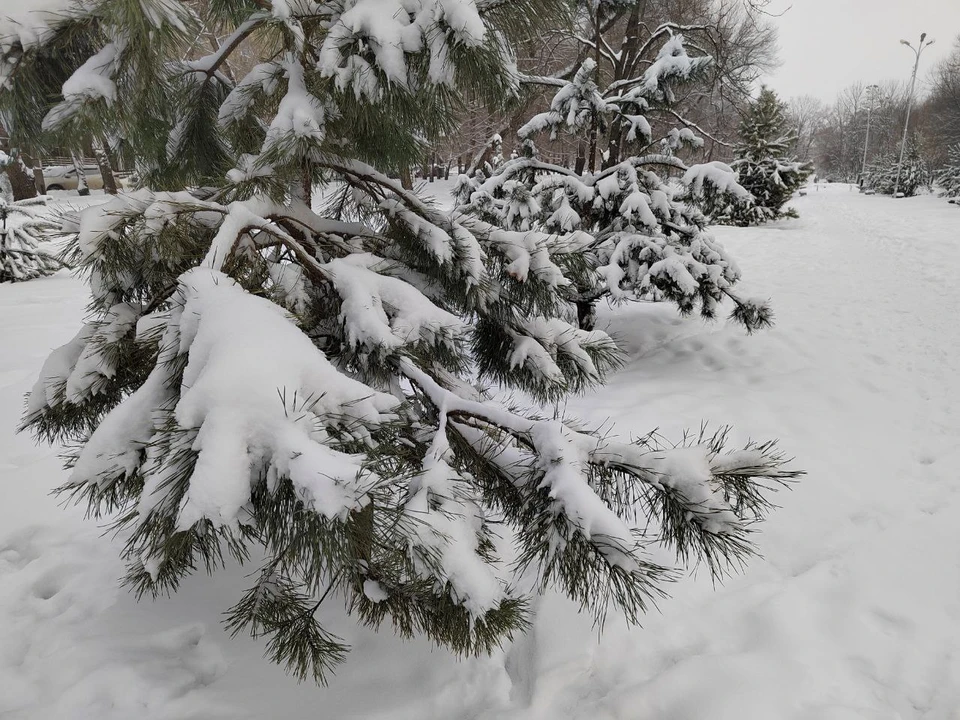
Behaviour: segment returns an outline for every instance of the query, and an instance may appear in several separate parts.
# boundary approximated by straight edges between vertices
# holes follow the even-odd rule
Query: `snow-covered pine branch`
[[[513,88],[515,74],[506,9],[464,0],[257,3],[255,11],[228,3],[167,6],[166,0],[99,0],[93,15],[103,26],[77,68],[119,37],[138,37],[138,47],[118,46],[113,107],[143,171],[144,188],[62,217],[68,257],[91,282],[91,315],[73,339],[49,356],[29,397],[23,425],[45,438],[74,444],[66,491],[118,531],[128,571],[125,581],[140,594],[170,592],[195,568],[217,569],[228,555],[246,563],[257,546],[265,565],[226,616],[229,630],[266,637],[267,654],[295,674],[325,683],[348,649],[314,614],[327,597],[337,597],[359,623],[428,638],[463,655],[488,652],[528,626],[528,600],[516,590],[517,567],[496,555],[495,534],[513,542],[521,564],[578,601],[601,622],[610,606],[633,622],[686,563],[703,560],[718,574],[752,551],[747,532],[766,506],[766,493],[795,475],[770,443],[726,455],[721,438],[678,448],[619,442],[567,420],[512,409],[483,385],[549,402],[597,386],[622,357],[606,333],[578,328],[573,306],[605,281],[597,265],[627,269],[613,284],[622,292],[658,287],[709,312],[739,274],[657,170],[687,170],[671,151],[696,138],[678,129],[657,142],[647,135],[638,105],[603,105],[605,112],[629,112],[636,142],[655,145],[588,178],[545,170],[532,159],[503,164],[505,181],[470,190],[476,209],[442,212],[388,176],[415,161],[424,143],[452,122],[451,88],[489,98]],[[209,26],[229,33],[211,60],[185,60],[190,34]],[[231,89],[220,72],[241,45],[257,55]],[[677,568],[651,563],[643,546],[652,541],[676,550]],[[145,89],[137,62],[159,86]],[[159,36],[156,44],[141,43],[146,27]],[[124,16],[141,20],[133,30],[115,21]]]
[[[662,32],[668,38],[657,60],[628,91],[612,94],[596,89],[596,65],[589,59],[553,99],[550,110],[535,117],[519,130],[525,154],[502,165],[484,180],[464,181],[458,191],[463,212],[523,233],[534,229],[575,239],[581,262],[570,282],[575,291],[568,297],[578,305],[581,326],[591,329],[593,303],[604,295],[618,301],[632,297],[672,300],[684,314],[696,310],[711,319],[739,279],[739,270],[723,248],[704,231],[705,219],[693,201],[704,193],[724,194],[749,205],[750,197],[731,168],[718,162],[688,168],[675,153],[684,146],[697,147],[702,142],[689,126],[669,128],[657,142],[647,115],[650,108],[666,106],[671,84],[688,79],[709,66],[710,58],[686,56],[682,37],[667,27]],[[540,161],[533,138],[539,133],[578,133],[598,122],[605,126],[622,123],[626,144],[635,151],[594,173],[561,167]],[[750,317],[769,317],[769,309],[757,307],[757,314],[734,312],[733,317],[749,322]],[[662,171],[679,175],[679,184],[661,176]]]

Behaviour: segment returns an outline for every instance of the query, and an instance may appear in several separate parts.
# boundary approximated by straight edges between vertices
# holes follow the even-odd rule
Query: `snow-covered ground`
[[[758,540],[765,556],[716,590],[705,575],[684,580],[641,628],[628,629],[612,618],[601,640],[572,604],[554,595],[543,599],[534,633],[495,657],[457,662],[426,644],[358,630],[331,607],[327,620],[355,649],[328,689],[299,685],[260,657],[260,642],[226,637],[218,618],[244,587],[244,569],[191,578],[176,597],[138,603],[114,583],[121,572],[117,544],[74,508],[63,511],[47,493],[64,479],[55,452],[14,434],[23,398],[49,348],[70,339],[85,310],[84,286],[68,275],[0,288],[0,718],[42,720],[157,718],[554,718],[697,720],[960,718],[960,281],[960,210],[932,196],[901,200],[858,195],[846,186],[825,186],[794,203],[803,217],[760,229],[720,229],[718,233],[745,270],[744,293],[773,297],[779,322],[774,330],[746,338],[736,327],[679,319],[667,306],[633,305],[603,315],[630,355],[630,362],[603,391],[571,403],[571,411],[641,433],[658,425],[668,437],[703,421],[733,423],[735,439],[777,437],[810,475],[779,499],[782,506],[763,527]]]

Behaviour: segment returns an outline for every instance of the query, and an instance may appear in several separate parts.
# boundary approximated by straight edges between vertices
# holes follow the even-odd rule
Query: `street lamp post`
[[[925,48],[934,43],[933,38],[926,42],[926,33],[921,33],[919,45],[915,48],[911,43],[906,40],[901,40],[900,43],[910,48],[915,54],[915,62],[912,75],[909,92],[906,118],[898,163],[896,180],[894,191],[894,199],[899,195],[899,186],[907,137],[916,79],[919,63],[921,53]]]
[[[865,170],[867,158],[872,108],[875,100],[875,94],[879,89],[879,85],[873,84],[866,87],[867,97],[867,120],[865,138],[864,148],[860,178],[862,184],[865,174]]]

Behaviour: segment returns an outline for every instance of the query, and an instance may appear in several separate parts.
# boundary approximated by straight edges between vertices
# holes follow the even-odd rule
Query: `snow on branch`
[[[393,420],[397,399],[374,391],[337,371],[275,304],[244,292],[233,280],[217,271],[199,268],[183,274],[165,332],[159,361],[144,385],[106,417],[83,448],[72,473],[71,483],[99,477],[100,485],[121,473],[142,472],[145,484],[138,511],[145,517],[162,505],[167,511],[176,508],[176,526],[184,530],[205,519],[220,527],[235,524],[249,499],[253,481],[264,473],[271,488],[282,478],[289,478],[301,498],[315,511],[333,519],[363,504],[362,461],[331,448],[326,429],[339,428],[359,438],[367,435],[366,427]],[[186,476],[172,485],[165,453],[182,453],[193,457],[184,464]],[[179,357],[186,361],[179,379],[174,368]],[[170,381],[180,384],[179,398],[171,394]],[[142,410],[169,407],[168,414]],[[183,496],[173,497],[179,487]]]
[[[428,78],[436,84],[453,84],[453,70],[449,58],[451,46],[478,47],[486,37],[486,28],[473,0],[437,0],[413,4],[397,0],[356,0],[347,5],[331,25],[319,51],[319,68],[323,77],[332,77],[340,90],[352,89],[358,98],[362,96],[371,101],[380,100],[384,85],[394,84],[402,88],[409,87],[411,81],[408,55],[425,51],[428,55]]]
[[[458,350],[457,342],[467,328],[460,318],[436,306],[416,288],[404,280],[380,274],[370,269],[382,260],[369,254],[354,254],[342,259],[335,259],[321,266],[342,300],[340,315],[348,342],[354,346],[363,346],[366,352],[390,353],[404,347],[421,343],[447,345],[453,353]]]
[[[85,61],[62,86],[63,100],[52,108],[43,119],[42,126],[45,131],[52,131],[61,127],[76,115],[85,105],[102,100],[109,108],[116,100],[116,85],[113,78],[116,68],[118,49],[114,43],[108,43],[98,52]]]
[[[706,186],[712,186],[716,191],[729,194],[741,200],[747,201],[752,199],[752,195],[740,185],[737,173],[727,164],[717,161],[694,165],[687,169],[681,180],[693,195],[702,195]]]
[[[597,382],[602,378],[590,351],[615,355],[619,353],[614,342],[607,334],[599,331],[587,331],[577,328],[558,318],[535,317],[520,320],[517,328],[510,331],[514,347],[510,357],[510,368],[523,366],[540,375],[548,382],[565,383],[568,376],[557,363],[559,357],[571,363],[591,382]]]
[[[435,576],[440,584],[449,583],[456,599],[462,602],[472,617],[476,618],[497,607],[507,596],[503,585],[488,563],[480,557],[478,543],[483,523],[481,499],[447,461],[453,458],[447,436],[448,416],[441,407],[437,429],[423,460],[421,471],[411,479],[403,506],[404,514],[414,519],[411,555],[425,573]]]
[[[284,145],[301,142],[317,148],[325,137],[326,111],[321,101],[307,90],[304,75],[304,69],[297,58],[290,52],[283,63],[287,79],[287,89],[267,130],[262,150],[264,156],[280,150]]]
[[[712,57],[705,56],[692,57],[688,55],[684,46],[684,37],[680,34],[671,36],[659,51],[655,60],[644,72],[639,85],[626,93],[625,97],[639,96],[644,98],[659,97],[670,100],[668,85],[671,81],[679,80],[683,81],[691,78],[712,64]]]
[[[542,475],[539,487],[548,489],[558,511],[585,537],[597,539],[598,549],[610,564],[626,570],[636,569],[635,541],[631,527],[595,492],[593,472],[601,468],[621,471],[656,495],[666,511],[696,525],[700,533],[732,542],[731,550],[747,550],[740,545],[750,519],[744,515],[740,498],[755,512],[763,509],[759,496],[739,497],[728,479],[742,492],[751,492],[742,482],[745,475],[757,476],[782,485],[798,474],[784,467],[786,461],[775,452],[775,445],[753,446],[731,454],[721,454],[725,434],[715,437],[713,442],[652,452],[647,444],[619,442],[575,430],[563,422],[526,418],[489,403],[467,400],[447,390],[405,358],[399,362],[399,369],[450,417],[474,418],[504,431],[533,452]]]

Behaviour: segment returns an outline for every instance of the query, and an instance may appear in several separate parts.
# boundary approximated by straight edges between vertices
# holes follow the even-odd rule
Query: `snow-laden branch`
[[[184,63],[185,67],[191,71],[205,75],[208,79],[216,75],[218,70],[229,58],[232,54],[253,32],[265,22],[268,16],[264,13],[258,13],[242,23],[222,42],[216,51],[202,58]]]
[[[749,473],[775,480],[788,480],[796,474],[784,469],[762,449],[751,449],[729,454],[717,454],[706,446],[696,446],[653,453],[639,445],[618,442],[577,431],[558,421],[529,419],[492,404],[465,399],[445,389],[406,358],[399,361],[399,370],[421,389],[436,407],[442,408],[448,417],[464,417],[478,419],[511,434],[537,455],[543,476],[540,486],[549,488],[550,495],[587,537],[602,536],[600,543],[609,562],[616,565],[633,562],[627,549],[634,545],[632,530],[591,488],[590,467],[616,468],[655,490],[667,494],[695,518],[705,533],[716,535],[739,535],[746,530],[745,521],[726,498],[715,475]]]
[[[731,144],[717,138],[710,134],[697,124],[682,116],[674,110],[668,108],[667,112],[673,116],[687,127],[695,130],[699,133],[713,142],[724,147],[732,147]]]

